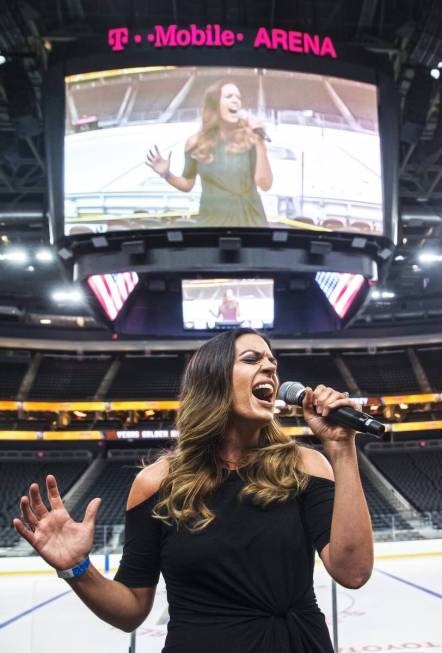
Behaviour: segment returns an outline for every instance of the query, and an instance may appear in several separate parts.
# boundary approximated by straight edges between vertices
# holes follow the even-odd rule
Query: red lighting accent
[[[117,317],[139,280],[139,278],[136,272],[124,272],[122,273],[113,273],[101,275],[93,275],[88,278],[87,283],[92,290],[109,319],[113,321]]]

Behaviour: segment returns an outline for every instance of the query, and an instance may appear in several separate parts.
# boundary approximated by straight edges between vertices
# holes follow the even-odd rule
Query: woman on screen
[[[273,414],[278,387],[277,364],[268,340],[252,329],[228,330],[203,344],[190,360],[183,378],[177,424],[179,435],[176,448],[142,470],[134,480],[127,502],[124,552],[114,580],[104,577],[89,560],[99,499],[91,500],[82,523],[74,522],[63,505],[54,476],[46,477],[50,511],[42,500],[37,483],[31,485],[29,495],[21,499],[22,518],[13,520],[15,528],[58,573],[96,615],[113,626],[131,632],[144,622],[151,610],[160,573],[166,584],[170,622],[162,653],[334,653],[323,613],[317,605],[313,585],[314,549],[318,552],[328,573],[346,588],[360,588],[370,576],[373,563],[373,545],[370,519],[359,476],[354,431],[326,419],[332,409],[353,405],[347,394],[322,385],[308,389],[302,405],[306,422],[322,444],[325,456],[317,450],[301,446],[281,429]]]
[[[146,163],[169,184],[175,188],[188,193],[194,186],[196,176],[200,174],[202,189],[200,201],[198,225],[209,226],[268,226],[262,203],[257,188],[266,191],[270,189],[273,179],[262,126],[251,117],[247,118],[243,117],[241,95],[237,86],[233,83],[220,81],[209,86],[205,93],[202,112],[202,122],[200,130],[188,139],[185,146],[185,164],[181,177],[170,172],[170,153],[168,158],[164,158],[156,145],[148,153]]]
[[[223,291],[222,300],[218,306],[217,312],[211,310],[212,315],[217,318],[221,317],[223,321],[240,322],[240,308],[238,300],[235,297],[232,289],[230,287]]]

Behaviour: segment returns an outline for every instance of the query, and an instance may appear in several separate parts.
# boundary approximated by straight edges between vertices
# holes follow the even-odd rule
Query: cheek
[[[234,383],[233,388],[233,403],[234,409],[238,410],[242,410],[250,406],[250,397],[248,387],[248,379],[238,377]]]

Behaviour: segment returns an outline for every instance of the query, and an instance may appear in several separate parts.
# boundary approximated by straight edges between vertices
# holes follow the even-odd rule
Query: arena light
[[[13,264],[24,264],[28,262],[28,254],[26,250],[22,248],[10,248],[0,253],[0,260],[4,260],[9,262]]]
[[[38,250],[35,256],[36,259],[40,262],[45,263],[49,263],[53,261],[54,260],[54,256],[53,252],[49,249],[45,248],[41,248],[43,249]]]
[[[442,262],[442,254],[437,254],[433,252],[421,252],[423,253],[419,254],[418,259],[420,263],[429,263]]]
[[[395,293],[390,291],[374,289],[370,294],[370,297],[375,300],[379,300],[392,299],[396,297]]]
[[[52,300],[58,303],[73,304],[77,304],[82,302],[84,298],[83,293],[78,289],[58,289],[60,290],[53,291],[51,295]]]
[[[439,69],[440,68],[432,68],[430,72],[431,77],[436,80],[438,80],[440,77],[441,73]]]

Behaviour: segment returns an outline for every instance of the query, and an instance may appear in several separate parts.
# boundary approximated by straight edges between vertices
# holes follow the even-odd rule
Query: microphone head
[[[286,404],[293,405],[301,405],[303,399],[302,395],[305,390],[305,386],[299,382],[295,382],[287,381],[282,384],[279,389],[278,394],[278,399],[283,400]]]
[[[241,120],[247,121],[248,119],[248,111],[245,109],[240,109],[237,113],[238,118]]]

